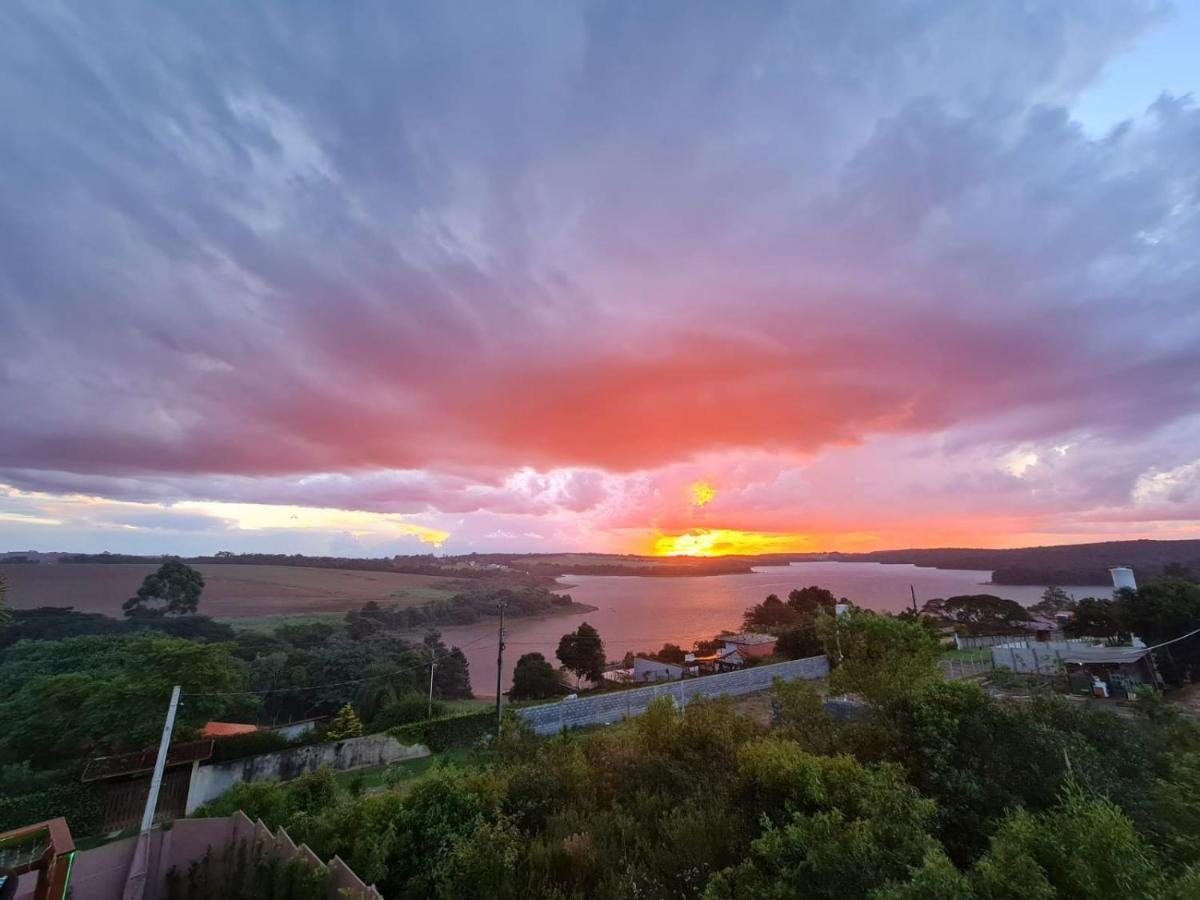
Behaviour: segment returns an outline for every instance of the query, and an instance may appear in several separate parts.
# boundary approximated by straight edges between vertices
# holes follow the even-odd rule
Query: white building
[[[683,676],[685,666],[639,656],[635,656],[633,669],[634,675],[633,680],[637,683],[641,683],[672,680],[680,680]]]

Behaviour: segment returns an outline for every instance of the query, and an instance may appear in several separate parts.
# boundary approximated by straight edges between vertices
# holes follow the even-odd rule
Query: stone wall
[[[664,683],[649,687],[633,689],[515,710],[517,714],[529,724],[537,734],[553,734],[571,728],[597,724],[610,724],[630,716],[641,714],[653,700],[663,696],[672,697],[681,706],[698,697],[732,696],[768,689],[776,676],[785,681],[800,679],[819,679],[829,674],[827,657],[820,656],[770,665],[764,665],[733,672]]]

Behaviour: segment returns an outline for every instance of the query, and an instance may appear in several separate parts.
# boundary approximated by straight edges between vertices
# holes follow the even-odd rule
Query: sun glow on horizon
[[[678,534],[657,534],[652,540],[651,554],[658,556],[686,556],[709,557],[807,551],[812,549],[811,538],[803,534],[776,533],[744,531],[733,529],[696,529]]]

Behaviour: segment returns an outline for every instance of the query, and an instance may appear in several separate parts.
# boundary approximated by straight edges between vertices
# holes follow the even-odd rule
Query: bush
[[[273,731],[257,731],[249,733],[220,738],[214,741],[212,762],[217,763],[277,751],[291,746],[292,742]]]
[[[424,744],[434,753],[453,748],[474,746],[483,736],[494,731],[496,721],[494,713],[490,710],[409,724],[391,729],[389,733],[404,744]]]
[[[415,694],[408,694],[385,706],[371,721],[373,731],[383,731],[392,728],[429,719],[430,707],[428,699]],[[442,718],[446,713],[446,706],[435,700],[432,704],[432,718]]]
[[[88,785],[70,783],[51,787],[34,792],[0,797],[0,832],[61,817],[66,818],[70,829],[76,837],[97,834],[101,826],[101,804],[96,792]]]
[[[223,795],[201,807],[193,814],[197,817],[221,817],[231,815],[240,810],[253,820],[260,819],[270,828],[285,826],[297,815],[315,815],[334,805],[336,801],[336,789],[332,771],[326,766],[314,772],[306,773],[289,782],[269,781],[237,783]]]

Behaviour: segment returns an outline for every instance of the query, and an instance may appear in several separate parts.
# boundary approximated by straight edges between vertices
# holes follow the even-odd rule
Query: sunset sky
[[[15,0],[0,7],[0,549],[204,553],[226,550],[372,555],[502,550],[718,553],[955,545],[1014,546],[1123,537],[1200,537],[1200,106],[1200,4],[1129,0],[802,2],[65,3]]]

